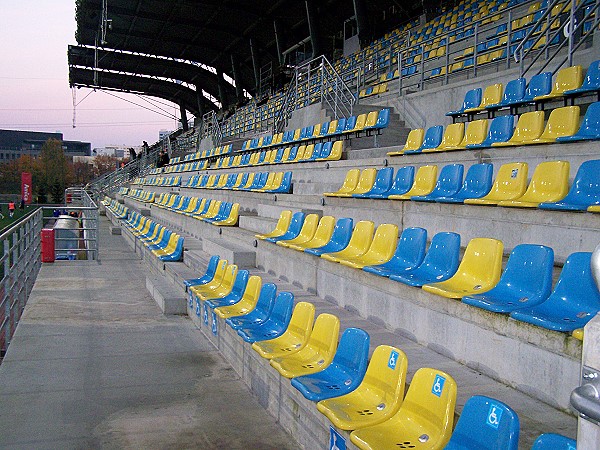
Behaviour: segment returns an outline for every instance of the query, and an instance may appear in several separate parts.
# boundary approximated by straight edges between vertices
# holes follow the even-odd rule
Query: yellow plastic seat
[[[502,201],[497,204],[500,206],[513,207],[536,208],[541,202],[557,202],[563,199],[567,194],[569,190],[569,176],[570,164],[566,161],[551,161],[540,163],[535,169],[528,187],[523,196],[515,200]]]
[[[264,234],[259,234],[255,235],[256,238],[264,240],[264,239],[272,237],[277,237],[282,236],[286,232],[289,227],[291,221],[292,213],[290,210],[285,210],[281,212],[281,213],[277,223],[274,229],[270,233]]]
[[[339,397],[319,401],[316,408],[329,419],[338,429],[349,430],[371,426],[383,422],[395,414],[401,406],[404,396],[408,360],[403,350],[387,345],[380,345],[374,351],[362,382],[354,391]]]
[[[557,73],[556,78],[551,91],[549,94],[540,96],[534,97],[534,101],[541,101],[561,97],[563,96],[565,91],[577,89],[583,84],[583,71],[582,66],[578,65],[567,67],[562,69]]]
[[[583,340],[584,336],[584,329],[582,328],[580,328],[573,331],[572,334],[573,337],[579,340]]]
[[[290,244],[301,244],[305,243],[309,241],[313,238],[319,223],[319,218],[317,214],[310,214],[306,216],[301,228],[300,233],[294,238],[288,241],[284,241],[280,240],[275,243],[279,246],[287,247]]]
[[[312,239],[302,243],[298,242],[295,243],[287,242],[287,247],[299,251],[303,251],[308,248],[317,248],[325,245],[331,238],[335,226],[336,220],[333,216],[323,216],[319,221],[317,228]]]
[[[331,151],[327,157],[323,158],[318,158],[319,161],[335,161],[340,160],[342,155],[343,149],[343,142],[342,140],[338,140],[333,143]]]
[[[196,297],[203,301],[210,299],[216,299],[224,297],[230,293],[233,287],[238,271],[237,265],[233,264],[228,266],[223,277],[222,281],[220,285],[213,289],[200,289],[194,290]]]
[[[390,156],[402,155],[406,150],[418,150],[421,146],[423,142],[425,132],[423,128],[419,128],[417,129],[412,129],[409,133],[405,144],[403,149],[399,151],[392,152],[388,152],[387,155]]]
[[[446,127],[440,144],[437,148],[425,149],[424,148],[423,153],[441,151],[452,150],[458,147],[461,143],[464,137],[464,130],[465,126],[463,122],[451,124]]]
[[[398,238],[398,226],[393,224],[381,224],[377,229],[367,252],[362,255],[351,258],[340,259],[340,263],[347,266],[360,269],[366,266],[382,264],[389,261],[392,257],[396,249]]]
[[[377,169],[373,168],[369,168],[363,170],[360,175],[358,182],[354,190],[350,191],[351,192],[338,193],[336,197],[351,197],[355,194],[362,194],[367,192],[371,190],[375,181],[377,174]]]
[[[457,388],[456,383],[452,377],[444,372],[429,368],[420,368],[415,374],[410,385],[405,398],[397,413],[387,420],[376,425],[355,430],[350,435],[351,440],[360,450],[383,450],[404,448],[425,449],[443,449],[451,437],[455,410]]]
[[[252,343],[252,348],[262,357],[268,359],[290,355],[299,351],[306,345],[311,334],[315,313],[315,307],[312,303],[304,302],[298,302],[295,306],[288,326],[285,332],[278,337],[270,340],[260,341]]]
[[[173,254],[176,248],[178,241],[180,237],[177,233],[172,233],[169,239],[166,247],[161,249],[156,249],[152,250],[152,252],[155,256],[159,257],[161,256]]]
[[[524,144],[533,144],[554,143],[558,137],[571,136],[575,134],[579,128],[579,122],[580,110],[579,106],[566,106],[568,107],[556,108],[551,112],[547,123],[543,133],[537,139],[533,139],[528,141],[524,141]]]
[[[377,120],[379,113],[378,111],[371,111],[367,116],[366,118],[365,125],[366,128],[371,128],[375,126],[377,122]]]
[[[502,269],[502,263],[503,243],[499,240],[487,238],[474,238],[469,243],[466,248],[462,259],[456,272],[452,277],[445,281],[423,285],[422,289],[428,292],[448,298],[460,298],[464,296],[482,293],[492,289],[499,281]]]
[[[338,124],[338,120],[337,119],[330,121],[329,126],[327,132],[327,134],[334,134],[337,128]]]
[[[218,316],[224,319],[237,316],[245,315],[255,309],[259,297],[262,284],[262,280],[260,276],[252,275],[249,278],[243,295],[239,302],[229,306],[223,306],[215,308],[214,311]]]
[[[227,259],[223,259],[219,261],[212,280],[204,285],[199,285],[190,287],[189,291],[195,295],[200,292],[204,291],[208,292],[217,288],[222,282],[226,272],[229,265]]]
[[[283,376],[287,378],[291,378],[314,373],[321,371],[331,364],[337,348],[340,324],[338,317],[327,313],[323,313],[318,316],[306,345],[297,352],[289,355],[272,358],[269,364],[273,367]]]
[[[424,195],[430,194],[434,189],[437,179],[437,166],[433,165],[426,165],[419,168],[416,173],[414,182],[410,190],[404,194],[400,195],[391,195],[387,198],[398,200],[409,200],[411,196]]]
[[[599,213],[600,213],[600,205],[591,205],[593,206],[589,206],[587,209],[588,212]]]
[[[495,205],[502,201],[517,199],[524,195],[527,187],[527,179],[528,167],[527,163],[519,162],[515,163],[510,163],[502,165],[499,169],[493,185],[489,193],[482,198],[474,199],[465,199],[464,204],[489,205]]]
[[[215,226],[233,226],[237,225],[239,217],[239,210],[240,206],[239,203],[234,203],[232,206],[228,217],[222,220],[212,221],[210,223]]]
[[[496,84],[490,85],[485,88],[480,105],[477,107],[465,109],[466,114],[467,113],[483,111],[488,106],[494,104],[500,103],[502,99],[503,89],[503,83],[498,83]],[[489,59],[489,55],[481,55],[486,56],[488,60],[482,61],[477,60],[479,64],[486,63]]]
[[[472,121],[467,125],[463,139],[459,145],[455,147],[449,147],[445,150],[456,150],[465,149],[467,145],[476,144],[481,144],[485,139],[487,135],[488,123],[487,119],[482,119],[478,120]]]
[[[357,116],[357,118],[356,123],[354,127],[351,131],[352,132],[357,132],[362,131],[365,127],[367,116],[366,112]]]
[[[334,262],[338,262],[342,260],[354,258],[363,255],[368,251],[373,239],[374,227],[374,223],[370,221],[360,221],[356,224],[347,247],[340,251],[331,253],[326,253],[321,255],[321,258]]]
[[[214,200],[216,201],[211,201],[211,203],[207,212],[203,214],[193,216],[195,217],[195,218],[200,220],[204,218],[211,218],[215,217],[218,213],[222,202],[218,200]]]
[[[325,196],[338,196],[351,192],[355,190],[359,181],[360,171],[359,169],[350,169],[347,173],[343,183],[339,190],[335,192],[330,192],[322,194]]]
[[[540,137],[544,129],[544,111],[533,111],[525,113],[520,116],[512,137],[507,142],[496,142],[492,144],[492,147],[501,147],[525,145],[530,142]]]

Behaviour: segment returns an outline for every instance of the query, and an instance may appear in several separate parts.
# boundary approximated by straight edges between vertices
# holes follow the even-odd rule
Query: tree
[[[107,155],[99,155],[94,158],[94,164],[96,168],[96,175],[97,177],[109,172],[114,171],[117,167],[117,160],[115,157]]]
[[[53,139],[49,139],[43,145],[36,165],[37,167],[36,176],[38,187],[38,193],[42,202],[46,194],[50,194],[54,203],[62,203],[64,191],[69,184],[72,178],[72,168],[65,155],[60,141]]]
[[[73,169],[74,183],[77,185],[85,185],[93,179],[94,175],[93,166],[85,162],[79,161],[75,161],[77,162],[73,162]]]

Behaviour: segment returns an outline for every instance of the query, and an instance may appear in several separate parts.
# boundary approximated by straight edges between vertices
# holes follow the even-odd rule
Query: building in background
[[[92,152],[92,156],[106,155],[118,158],[129,158],[130,154],[129,149],[133,148],[137,155],[141,149],[141,146],[132,147],[123,145],[109,145],[104,147],[94,148]]]
[[[63,140],[63,135],[59,132],[52,133],[46,132],[25,131],[13,130],[0,130],[0,162],[7,162],[11,160],[17,159],[24,155],[35,157],[39,156],[43,144],[49,139],[55,139],[61,141],[65,155],[70,157],[77,156],[87,156],[91,155],[91,144],[86,142],[74,141],[67,141]]]
[[[166,138],[170,135],[172,131],[166,130],[160,130],[159,132],[159,136],[158,140],[161,141]]]

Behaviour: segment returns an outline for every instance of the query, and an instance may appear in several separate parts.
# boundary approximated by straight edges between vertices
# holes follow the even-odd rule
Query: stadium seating
[[[576,133],[570,136],[559,136],[556,140],[561,143],[578,141],[589,140],[595,140],[600,139],[600,102],[596,102],[589,105],[580,127]]]
[[[381,193],[370,193],[368,198],[379,199],[389,198],[390,195],[402,195],[409,191],[413,184],[415,171],[413,166],[405,166],[397,169],[395,177],[389,190]]]
[[[444,130],[443,126],[439,125],[428,128],[425,134],[423,141],[421,145],[418,149],[412,150],[405,150],[401,153],[406,155],[411,154],[420,153],[428,149],[435,149],[441,144]],[[393,152],[389,155],[394,155],[395,153]]]
[[[403,194],[396,194],[388,195],[388,199],[399,200],[409,200],[411,197],[421,195],[428,195],[434,190],[437,178],[437,166],[433,165],[420,166],[415,175],[413,184],[409,190]]]
[[[322,413],[338,428],[344,430],[351,430],[371,426],[385,421],[397,412],[403,401],[407,368],[407,357],[401,349],[386,345],[380,345],[374,351],[361,384],[353,391],[344,395],[320,401],[317,405],[317,409]]]
[[[291,354],[301,350],[306,344],[311,333],[315,314],[315,308],[313,304],[308,302],[298,302],[294,308],[289,324],[285,332],[276,338],[259,341],[253,343],[252,348],[264,358],[270,359]]]
[[[289,239],[281,238],[275,243],[279,246],[287,247],[289,245],[299,244],[301,245],[309,241],[313,238],[319,223],[319,218],[317,214],[308,214],[305,218],[299,233],[295,236]]]
[[[327,244],[330,240],[333,234],[335,225],[335,218],[331,216],[323,216],[319,221],[316,229],[311,239],[299,243],[296,237],[296,242],[292,243],[292,241],[279,241],[277,245],[283,244],[287,247],[299,251],[303,251],[309,248],[319,248]]]
[[[269,233],[265,234],[258,234],[254,236],[259,239],[263,240],[267,238],[274,237],[279,237],[283,235],[287,230],[289,228],[292,216],[292,212],[288,210],[281,211],[281,213],[277,223],[273,231]]]
[[[267,318],[263,322],[244,325],[237,329],[237,333],[241,336],[244,341],[251,343],[258,341],[272,339],[281,336],[288,327],[292,314],[294,306],[294,297],[292,293],[288,292],[280,292],[275,299],[272,311]]]
[[[579,168],[569,191],[565,198],[558,202],[550,203],[540,203],[538,207],[541,209],[571,211],[586,211],[591,205],[600,205],[600,180],[598,176],[600,172],[600,160],[584,161]]]
[[[600,92],[600,59],[590,64],[587,71],[581,86],[573,89],[568,89],[564,91],[563,95],[568,96],[575,96],[590,93],[596,92],[596,93]]]
[[[556,142],[557,138],[565,136],[571,136],[575,134],[579,127],[579,119],[580,111],[578,106],[569,106],[552,110],[545,128],[539,138],[524,141],[523,144],[535,144],[552,143]]]
[[[492,289],[485,293],[469,295],[462,298],[464,303],[491,311],[502,313],[509,313],[515,310],[536,305],[546,300],[552,291],[552,275],[554,260],[554,253],[552,249],[543,245],[522,244],[515,247],[511,253],[503,273],[497,285]]]
[[[213,309],[222,306],[230,306],[240,301],[242,298],[246,290],[250,274],[247,270],[238,270],[234,281],[230,291],[223,296],[217,290],[214,297],[209,294],[206,298],[202,298],[202,296],[198,296],[201,300],[205,300],[206,304]]]
[[[370,338],[367,332],[358,328],[347,328],[342,334],[338,347],[331,363],[326,368],[319,372],[293,378],[291,384],[297,389],[309,400],[316,402],[346,394],[357,388],[364,378],[368,360]]]
[[[319,257],[334,262],[339,262],[342,260],[350,259],[365,254],[369,249],[373,239],[374,227],[374,223],[370,221],[359,221],[354,228],[352,235],[347,246],[339,251],[326,253],[322,253]]]
[[[438,198],[451,196],[457,194],[461,187],[463,179],[464,166],[461,164],[450,164],[443,167],[440,172],[435,188],[428,195],[419,195],[411,196],[411,200],[416,201],[434,202]]]
[[[394,156],[401,155],[407,151],[414,151],[419,149],[423,143],[424,137],[424,129],[419,128],[417,129],[413,129],[410,131],[406,141],[404,147],[401,151],[393,152],[388,152],[388,156]]]
[[[351,440],[359,449],[389,448],[392,444],[396,448],[413,446],[416,447],[424,438],[427,443],[427,448],[442,448],[449,441],[452,431],[457,388],[454,379],[449,375],[443,372],[428,368],[420,368],[414,375],[403,402],[397,413],[384,422],[371,426],[354,430],[351,434]]]
[[[375,265],[368,265],[362,268],[364,271],[376,274],[376,275],[389,277],[391,275],[408,271],[416,267],[422,263],[425,254],[427,235],[426,229],[421,228],[404,228],[397,244],[393,255],[389,261]]]
[[[464,204],[495,205],[502,201],[516,199],[522,197],[526,190],[527,186],[527,177],[528,165],[525,163],[509,163],[501,166],[498,171],[492,187],[489,193],[481,198],[469,199],[464,200]]]
[[[353,193],[351,197],[364,198],[374,198],[371,196],[377,195],[381,195],[389,191],[394,180],[393,175],[394,168],[390,167],[385,167],[377,171],[377,174],[373,184],[370,190],[366,192],[362,193]]]
[[[350,169],[347,173],[344,180],[342,185],[338,191],[334,192],[327,192],[322,195],[329,196],[336,196],[349,194],[353,192],[356,188],[359,180],[360,174],[360,169]]]
[[[488,238],[474,238],[468,244],[456,273],[447,280],[423,285],[423,290],[448,298],[460,298],[464,296],[488,291],[494,287],[499,281],[502,268],[502,257],[503,245],[501,241]]]
[[[483,93],[482,98],[480,104],[474,107],[471,107],[464,110],[465,113],[477,113],[483,111],[490,105],[494,105],[500,102],[502,98],[503,86],[500,82],[486,87]]]
[[[214,312],[221,318],[226,319],[230,317],[239,316],[246,314],[253,310],[257,306],[257,302],[261,291],[262,280],[259,276],[253,275],[248,278],[248,280],[243,295],[239,301],[230,305],[224,306],[219,306],[214,308]],[[193,307],[192,297],[190,294],[190,308]]]
[[[277,290],[277,286],[272,283],[264,283],[261,287],[259,295],[254,308],[245,314],[235,317],[230,317],[226,319],[226,323],[235,330],[251,324],[258,324],[264,322],[269,317],[274,306]]]
[[[486,109],[491,111],[504,108],[509,108],[520,104],[522,100],[525,95],[526,86],[526,82],[525,78],[517,78],[519,79],[512,80],[508,82],[504,91],[502,98],[502,100],[497,103],[493,103],[486,106]]]
[[[423,153],[442,151],[453,150],[458,148],[463,140],[464,134],[465,124],[461,122],[448,125],[445,130],[440,145],[434,148],[423,149]]]
[[[575,252],[568,257],[564,265],[559,278],[551,295],[543,302],[535,306],[511,312],[510,317],[517,320],[530,323],[551,330],[567,332],[583,327],[590,319],[600,311],[600,294],[592,278],[590,266],[591,252]]]
[[[495,142],[505,142],[509,141],[513,134],[514,128],[514,119],[512,115],[507,115],[494,118],[491,123],[486,138],[480,143],[474,143],[465,145],[467,149],[478,149],[491,147]]]
[[[283,376],[287,378],[293,378],[318,372],[328,367],[332,361],[337,348],[340,323],[338,317],[327,313],[323,313],[318,316],[316,320],[312,331],[307,343],[302,349],[295,353],[271,359],[270,364]]]
[[[463,103],[460,109],[452,111],[447,112],[446,115],[452,117],[453,119],[466,114],[468,110],[477,109],[481,103],[482,97],[482,88],[476,88],[468,91],[465,95]]]
[[[468,170],[463,183],[459,191],[452,195],[443,196],[434,198],[436,202],[445,203],[461,203],[467,199],[480,198],[488,194],[492,186],[493,170],[492,164],[482,163],[472,165]]]
[[[505,404],[495,399],[483,396],[473,396],[465,404],[455,428],[445,450],[473,449],[477,448],[493,450],[517,450],[519,441],[519,420],[515,411]]]
[[[557,74],[554,84],[550,93],[534,97],[534,101],[538,102],[563,97],[565,92],[579,88],[582,86],[583,78],[583,71],[581,66],[577,65],[561,69]]]
[[[534,443],[531,450],[571,450],[576,449],[577,442],[574,440],[558,434],[552,433],[547,433],[539,436]]]
[[[372,241],[367,251],[363,254],[341,258],[337,258],[341,264],[351,267],[360,269],[365,266],[385,263],[391,259],[395,250],[398,237],[398,226],[393,224],[381,224],[376,230]]]
[[[301,212],[297,212],[293,214],[288,227],[285,233],[281,235],[277,236],[272,236],[264,238],[266,241],[274,243],[281,240],[289,240],[297,237],[300,232],[304,222],[305,218],[305,214]]]
[[[544,130],[544,111],[533,111],[525,113],[520,116],[513,134],[507,141],[492,142],[491,146],[495,147],[516,146],[525,145],[539,138],[542,134]]]
[[[313,248],[305,248],[304,252],[318,256],[319,256],[325,253],[334,253],[342,250],[348,246],[353,232],[353,220],[350,218],[339,218],[336,223],[330,240],[322,246]]]

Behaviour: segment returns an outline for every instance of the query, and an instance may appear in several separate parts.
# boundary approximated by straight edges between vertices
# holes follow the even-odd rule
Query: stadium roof
[[[243,90],[255,94],[257,73],[262,67],[271,63],[276,71],[283,61],[282,54],[295,45],[312,37],[324,48],[340,35],[344,22],[355,14],[355,3],[362,6],[362,14],[368,21],[371,35],[383,13],[394,10],[398,20],[406,20],[415,15],[416,3],[399,0],[76,0],[77,39],[79,46],[69,46],[70,82],[72,86],[83,86],[143,93],[176,102],[195,114],[221,105],[225,106],[243,99]],[[223,78],[223,73],[235,81],[237,88]]]

